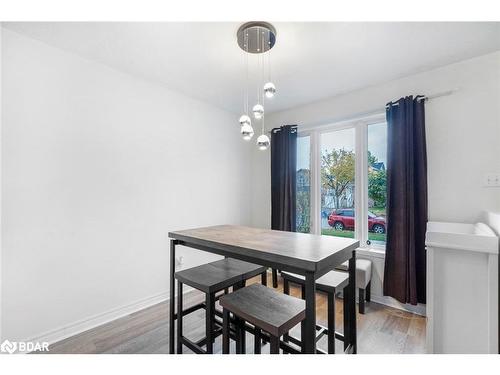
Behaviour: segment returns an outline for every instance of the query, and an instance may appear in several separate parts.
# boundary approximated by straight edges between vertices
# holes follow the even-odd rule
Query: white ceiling
[[[277,96],[266,104],[266,112],[277,111],[434,68],[494,51],[500,49],[500,23],[470,23],[276,23],[277,42],[271,53],[272,78],[278,90]],[[237,45],[235,35],[240,23],[23,23],[3,23],[4,27],[140,77],[162,83],[172,89],[236,113],[241,112],[243,92],[245,85],[244,54]],[[250,92],[253,99],[257,89],[255,84]],[[256,67],[251,77],[257,78]],[[249,63],[255,67],[254,57]]]

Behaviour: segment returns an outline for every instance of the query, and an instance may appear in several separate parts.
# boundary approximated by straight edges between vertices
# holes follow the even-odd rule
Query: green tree
[[[335,202],[336,208],[340,207],[340,200],[349,185],[354,182],[355,168],[355,156],[353,151],[347,150],[343,149],[334,149],[329,152],[324,153],[322,157],[321,172],[321,179],[323,188],[332,191]]]
[[[370,170],[368,174],[368,194],[370,198],[374,200],[374,205],[378,207],[385,207],[386,203],[387,189],[386,184],[386,180],[387,176],[385,170],[375,171],[377,170]]]
[[[370,198],[374,200],[374,205],[378,207],[385,207],[386,203],[387,189],[386,183],[387,175],[386,170],[376,170],[374,167],[375,164],[379,162],[377,157],[373,155],[369,150],[368,152],[368,163],[369,167],[368,176],[368,194]]]
[[[308,233],[310,232],[310,170],[306,169],[300,169],[297,174],[296,206],[297,226],[296,230],[299,232]]]
[[[297,205],[296,209],[297,211],[297,229],[296,227],[297,232],[308,233],[310,232],[310,203],[309,194],[305,192],[297,192]]]

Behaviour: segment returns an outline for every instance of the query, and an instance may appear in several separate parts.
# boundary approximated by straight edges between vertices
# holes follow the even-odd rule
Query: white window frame
[[[310,233],[314,234],[321,235],[321,199],[320,195],[321,183],[321,151],[320,146],[322,134],[347,129],[354,129],[355,135],[355,203],[355,238],[359,239],[360,243],[360,248],[369,250],[380,251],[385,251],[385,245],[373,244],[367,245],[368,235],[368,160],[368,126],[386,121],[385,113],[379,113],[369,116],[323,125],[311,127],[299,127],[298,132],[299,137],[310,136],[310,200],[311,204],[310,211]],[[363,226],[358,224],[363,222]],[[366,218],[361,221],[360,218]]]

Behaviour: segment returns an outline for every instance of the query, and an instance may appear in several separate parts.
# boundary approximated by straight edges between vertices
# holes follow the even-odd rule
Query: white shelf
[[[435,248],[482,252],[494,254],[498,254],[499,250],[499,240],[495,233],[490,227],[483,223],[470,224],[442,222],[428,222],[426,236],[426,246]]]

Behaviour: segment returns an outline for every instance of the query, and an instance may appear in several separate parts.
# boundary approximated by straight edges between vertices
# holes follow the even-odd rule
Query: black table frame
[[[343,295],[347,300],[347,311],[344,312],[344,323],[345,327],[344,338],[346,345],[346,353],[353,354],[357,353],[356,303],[355,292],[355,261],[356,255],[354,249],[350,251],[351,257],[347,256],[337,264],[333,264],[320,270],[306,270],[299,268],[254,256],[239,254],[219,248],[211,247],[195,243],[188,240],[170,239],[170,290],[169,333],[169,353],[174,355],[175,351],[174,345],[175,339],[174,331],[176,318],[175,309],[175,258],[176,246],[180,245],[211,253],[242,260],[268,267],[291,272],[305,276],[305,291],[306,313],[305,323],[301,331],[302,343],[302,353],[311,354],[316,353],[316,285],[315,280],[332,270],[337,266],[348,260],[349,285],[346,289],[349,295]]]

